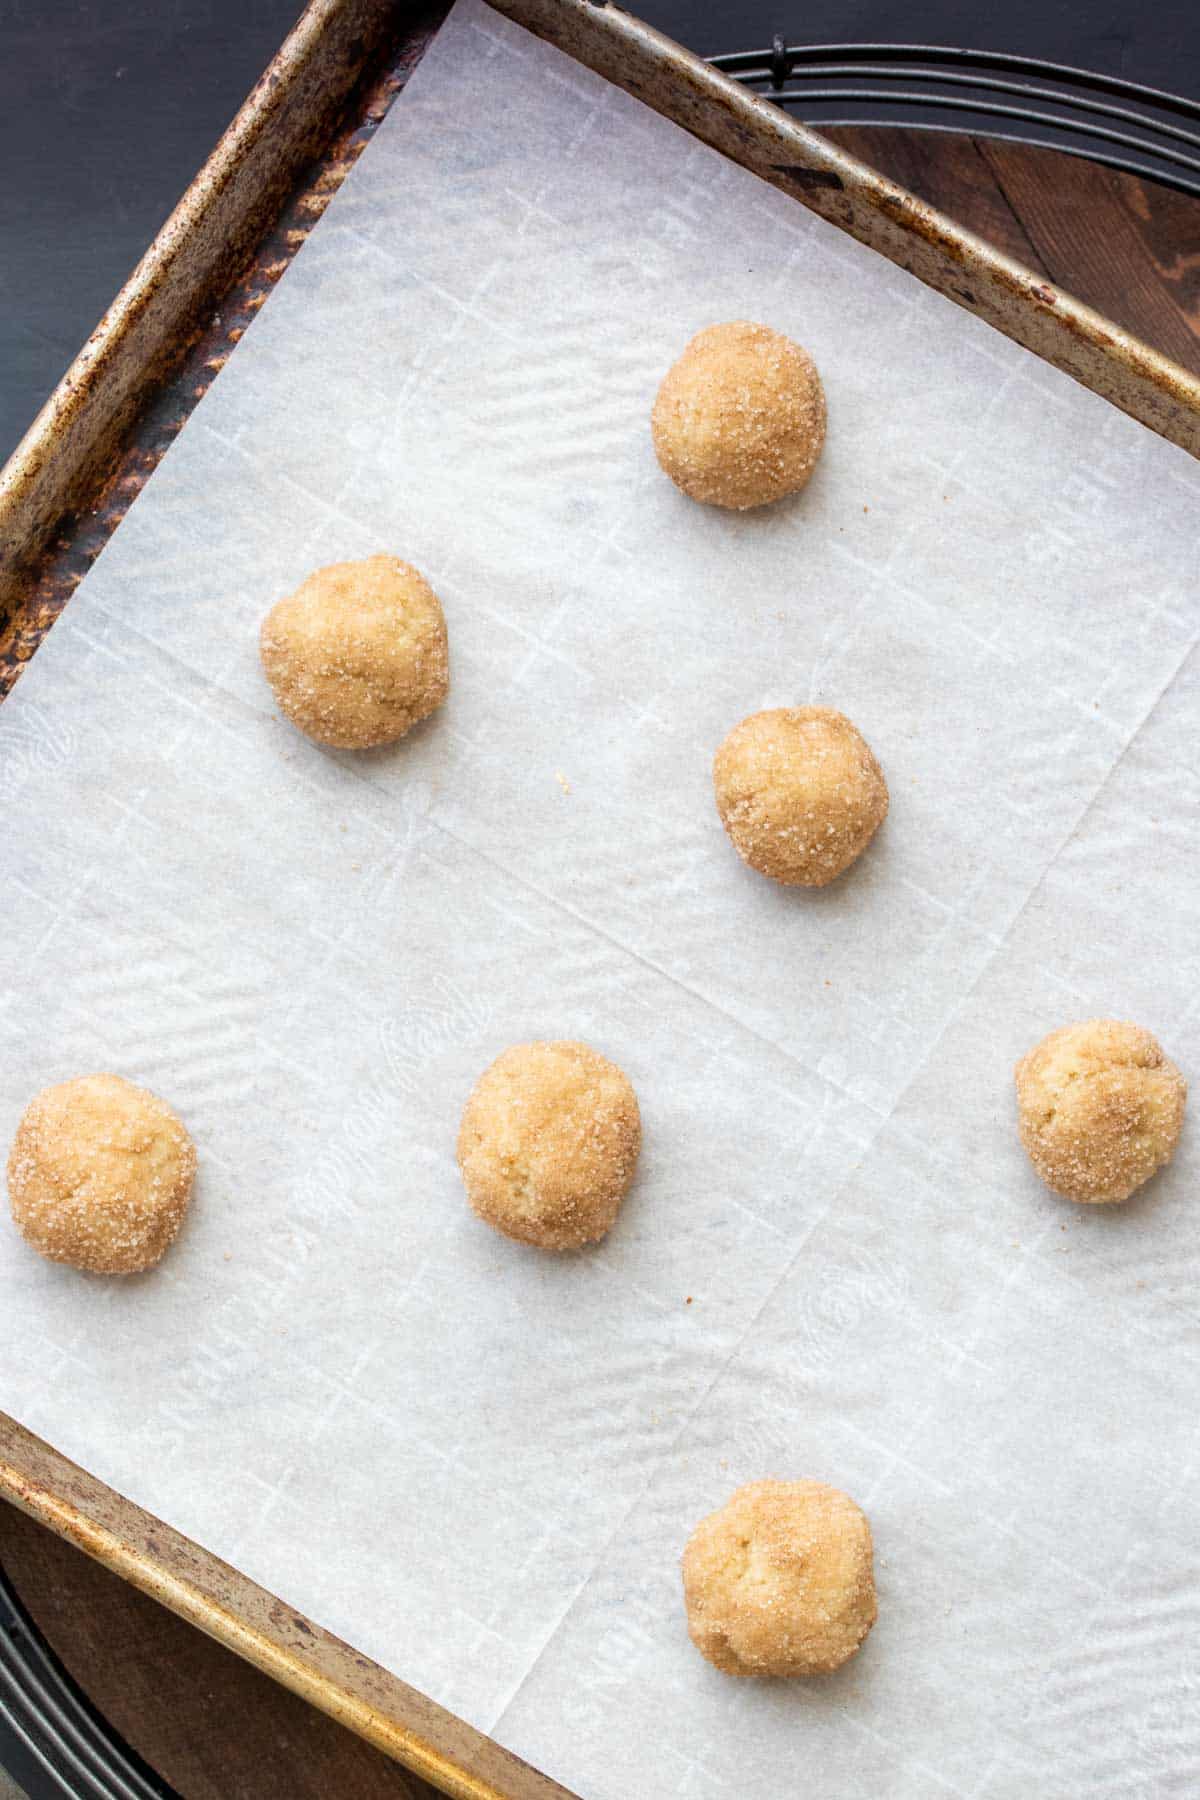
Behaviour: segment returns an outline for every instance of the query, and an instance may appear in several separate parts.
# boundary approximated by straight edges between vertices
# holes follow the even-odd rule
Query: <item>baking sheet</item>
[[[1184,1795],[1198,1780],[1195,1132],[1154,1187],[1123,1210],[1076,1210],[1040,1190],[1014,1139],[1010,1065],[1050,1025],[1103,1012],[1146,1022],[1193,1077],[1200,1073],[1197,464],[855,243],[476,3],[465,0],[0,714],[0,1137],[43,1083],[107,1067],[162,1091],[192,1126],[202,1163],[192,1220],[158,1272],[119,1283],[52,1268],[0,1230],[0,1404],[75,1459],[591,1800],[635,1796]],[[689,1527],[740,1482],[767,1473],[822,1476],[865,1504],[876,1532],[881,1618],[863,1653],[836,1677],[797,1686],[731,1683],[701,1662],[685,1637],[675,1566]],[[589,1255],[554,1261],[497,1239],[468,1214],[452,1161],[459,1109],[476,1074],[508,1042],[558,1034],[589,1039],[631,1073],[647,1127],[641,1172],[615,1232]],[[325,754],[275,719],[255,659],[261,613],[320,562],[387,549],[417,562],[445,602],[454,687],[446,710],[391,752]],[[655,469],[646,422],[657,379],[695,328],[739,315],[766,320],[812,348],[829,392],[830,443],[804,497],[740,519],[691,505]],[[783,892],[743,870],[714,817],[710,754],[728,726],[757,706],[811,700],[842,706],[872,742],[892,786],[890,821],[856,872],[821,893]]]

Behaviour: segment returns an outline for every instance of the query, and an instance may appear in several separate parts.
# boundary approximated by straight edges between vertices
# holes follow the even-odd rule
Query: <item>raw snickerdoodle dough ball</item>
[[[734,510],[754,508],[802,489],[810,479],[825,441],[826,402],[816,367],[807,352],[791,340],[763,325],[739,321],[710,326],[695,336],[662,381],[652,411],[652,436],[660,465],[677,486],[694,499]]]
[[[1127,1022],[1099,1019],[1063,1026],[1049,1033],[1015,1068],[1020,1138],[1038,1174],[1056,1192],[1076,1202],[1106,1203],[1126,1200],[1170,1160],[1182,1131],[1188,1085],[1150,1032]]]
[[[885,778],[870,748],[850,720],[832,707],[805,706],[764,710],[748,717],[730,731],[715,754],[713,774],[716,803],[723,824],[741,858],[756,870],[786,885],[823,886],[836,878],[860,856],[887,815],[889,799]]]
[[[781,1677],[807,1676],[834,1671],[857,1652],[876,1619],[872,1536],[865,1514],[845,1493],[817,1481],[765,1479],[740,1487],[722,1508],[703,1519],[693,1531],[683,1555],[682,1568],[689,1633],[700,1652],[722,1672],[740,1676]]]
[[[443,702],[449,687],[447,630],[438,596],[414,567],[391,555],[376,555],[361,561],[337,563],[319,569],[269,611],[260,630],[260,650],[263,667],[282,711],[294,725],[315,741],[335,748],[364,749],[396,741]]]
[[[196,1151],[187,1130],[171,1108],[152,1093],[114,1074],[80,1077],[45,1089],[31,1101],[20,1120],[8,1161],[8,1186],[13,1219],[22,1236],[45,1257],[93,1272],[119,1274],[140,1272],[157,1263],[180,1229],[187,1208],[196,1166]]]
[[[628,1078],[614,1063],[580,1042],[558,1041],[520,1044],[503,1052],[481,1076],[464,1109],[458,1140],[458,1161],[471,1206],[488,1224],[512,1239],[552,1250],[571,1250],[602,1238],[612,1226],[632,1178],[640,1148],[641,1128],[637,1099]]]

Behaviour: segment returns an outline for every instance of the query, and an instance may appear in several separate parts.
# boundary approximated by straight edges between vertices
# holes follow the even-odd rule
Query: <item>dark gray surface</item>
[[[0,0],[0,458],[5,456],[188,182],[294,19],[298,0]],[[1200,96],[1200,6],[1175,0],[1138,10],[1127,0],[1084,0],[1044,5],[1012,0],[1004,13],[940,0],[867,0],[841,5],[763,5],[760,0],[625,0],[646,18],[704,53],[758,47],[778,28],[793,41],[822,42],[862,39],[943,42],[1049,57]],[[20,1794],[0,1769],[0,1800]]]
[[[298,15],[300,0],[0,0],[0,424],[0,458],[6,456],[146,247]]]
[[[769,42],[776,29],[791,41],[812,44],[868,41],[937,44],[1028,55],[1078,66],[1200,97],[1200,9],[1194,0],[1158,0],[1153,7],[1123,0],[1008,0],[1004,6],[982,5],[973,0],[754,0],[628,0],[628,8],[705,55],[756,47]]]
[[[0,0],[0,458],[7,455],[216,140],[300,10],[299,0]],[[815,43],[857,40],[946,43],[1048,57],[1200,96],[1200,7],[1195,0],[1162,0],[1152,8],[1127,0],[1010,0],[1004,11],[948,0],[657,0],[628,0],[630,8],[704,54],[760,47],[778,30],[793,41]]]

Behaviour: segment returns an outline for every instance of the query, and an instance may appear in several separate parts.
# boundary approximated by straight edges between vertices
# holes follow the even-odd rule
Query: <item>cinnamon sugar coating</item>
[[[1186,1081],[1149,1031],[1127,1022],[1095,1018],[1053,1030],[1017,1064],[1015,1074],[1021,1142],[1041,1178],[1058,1193],[1078,1203],[1112,1203],[1126,1200],[1171,1159],[1181,1134],[1187,1097]]]
[[[876,758],[852,722],[836,709],[817,706],[769,709],[749,716],[731,730],[716,752],[713,773],[715,797],[721,820],[741,858],[757,871],[785,885],[823,886],[838,877],[860,856],[888,814],[888,787]]]
[[[857,1652],[876,1619],[872,1537],[866,1515],[845,1493],[817,1481],[765,1479],[741,1486],[724,1506],[698,1523],[683,1553],[682,1568],[689,1634],[699,1651],[721,1671],[735,1676],[801,1677],[834,1671]]]
[[[169,1105],[150,1092],[112,1073],[80,1077],[45,1089],[32,1100],[20,1120],[8,1161],[7,1175],[12,1217],[20,1233],[42,1256],[95,1273],[135,1274],[156,1264],[179,1231],[189,1202],[196,1165],[196,1151],[187,1130]]]
[[[464,1109],[458,1140],[458,1162],[470,1203],[480,1217],[509,1238],[553,1250],[572,1250],[599,1239],[612,1227],[633,1175],[641,1144],[640,1114],[634,1090],[624,1073],[604,1056],[580,1042],[558,1041],[521,1044],[504,1051],[481,1076]]]
[[[263,667],[282,713],[314,741],[336,748],[363,749],[394,742],[444,702],[449,689],[448,644],[445,620],[437,595],[416,569],[394,556],[376,555],[361,561],[337,563],[319,569],[269,611],[260,630],[260,651]]]
[[[826,400],[814,362],[804,348],[766,326],[741,320],[709,326],[694,337],[661,383],[652,411],[652,436],[660,466],[682,491],[699,501],[738,511],[760,506],[802,489],[811,478],[825,440]]]

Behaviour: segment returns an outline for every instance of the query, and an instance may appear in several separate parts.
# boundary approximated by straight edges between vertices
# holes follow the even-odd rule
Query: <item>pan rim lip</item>
[[[64,1502],[63,1494],[49,1494],[45,1497],[50,1500],[57,1500],[60,1506],[66,1509],[56,1524],[49,1507],[43,1507],[32,1497],[32,1485],[28,1476],[20,1477],[16,1483],[6,1478],[20,1474],[15,1470],[4,1465],[2,1443],[0,1443],[0,1498],[12,1499],[23,1505],[23,1510],[29,1511],[63,1536],[78,1542],[80,1541],[79,1525],[86,1521],[90,1528],[89,1540],[94,1541],[96,1533],[95,1520],[79,1508]],[[459,1784],[453,1791],[458,1793],[485,1796],[495,1796],[495,1800],[501,1800],[501,1790],[492,1786],[479,1783],[464,1770],[461,1765],[441,1758],[441,1753],[426,1745],[429,1755],[442,1761],[442,1769],[443,1779],[453,1775]],[[1174,367],[1167,358],[1139,343],[1137,339],[1126,333],[1120,333],[1117,341],[1123,348],[1122,360],[1127,364],[1131,354],[1142,352],[1149,366],[1169,370]],[[145,1570],[157,1570],[161,1576],[169,1576],[173,1580],[177,1579],[165,1567],[162,1563],[156,1563],[153,1557],[146,1552],[128,1544],[121,1545],[114,1539],[114,1547],[110,1552],[116,1560],[108,1562],[108,1566],[113,1567],[122,1559],[117,1553],[118,1549],[123,1551],[127,1567],[130,1559],[138,1558]],[[861,177],[866,172],[863,165],[855,163],[853,159],[834,150],[831,145],[822,146],[825,164],[845,171],[848,178]],[[310,1679],[317,1686],[323,1684],[332,1687],[332,1680],[310,1663],[308,1667]],[[390,1752],[396,1756],[398,1760],[413,1768],[419,1773],[428,1772],[418,1767],[400,1752],[394,1749]],[[270,1647],[270,1651],[273,1655],[279,1649],[274,1640],[265,1637],[262,1633],[258,1633],[259,1643]],[[199,1589],[194,1591],[207,1606],[216,1609],[216,1603]],[[884,184],[882,177],[870,176],[877,185],[876,192],[882,192],[885,185],[891,190],[893,184]],[[1088,309],[1081,308],[1077,302],[1069,302],[1076,316],[1082,317]],[[964,242],[968,236],[961,227],[954,227],[957,241]],[[222,1641],[232,1648],[238,1648],[233,1640],[235,1633],[222,1636]],[[1048,283],[1039,283],[1041,287],[1047,295],[1055,292]],[[410,1739],[409,1746],[410,1754],[418,1746],[419,1740]],[[91,1554],[96,1555],[98,1560],[105,1561],[105,1555],[93,1548]],[[73,1509],[77,1525],[73,1528],[68,1515]],[[24,1502],[19,1501],[17,1488],[23,1488],[25,1493]],[[229,1614],[230,1619],[233,1624],[244,1624],[235,1615]],[[247,1636],[254,1635],[254,1627],[244,1626],[244,1630]],[[0,1414],[0,1437],[5,1421],[4,1415]],[[1107,325],[1108,321],[1101,320],[1099,315],[1088,315]],[[275,1673],[275,1668],[268,1668],[267,1673]],[[180,1607],[174,1605],[171,1610],[180,1611]],[[464,1781],[471,1782],[470,1786],[461,1785]],[[514,11],[520,11],[520,6],[514,6]],[[369,1703],[359,1702],[369,1709]],[[624,15],[614,14],[619,20]],[[329,1711],[330,1707],[326,1705],[323,1710]],[[72,370],[65,379],[69,381]],[[900,189],[893,189],[897,193],[902,193]],[[251,1656],[248,1660],[255,1661],[255,1657]],[[305,1697],[312,1698],[312,1694],[308,1693]],[[142,1518],[149,1518],[149,1515],[143,1514]],[[122,1502],[129,1507],[131,1502]],[[264,1667],[263,1663],[259,1662],[257,1666]],[[215,1631],[212,1635],[222,1635]],[[351,1729],[359,1729],[352,1724]],[[432,1770],[431,1762],[427,1767]],[[503,6],[499,10],[507,10]],[[1147,429],[1155,429],[1151,425]],[[119,1568],[117,1572],[125,1572]],[[556,1792],[563,1793],[559,1788]],[[368,1735],[364,1731],[361,1735]],[[46,1449],[51,1450],[47,1444]]]

